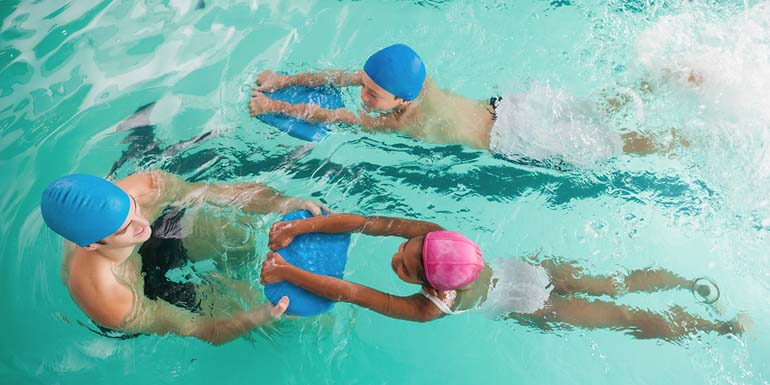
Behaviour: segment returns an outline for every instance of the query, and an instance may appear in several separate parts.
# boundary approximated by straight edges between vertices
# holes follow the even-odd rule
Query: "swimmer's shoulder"
[[[134,197],[143,208],[153,208],[159,203],[169,190],[175,188],[178,183],[179,178],[172,174],[159,170],[152,170],[133,174],[114,183]]]
[[[119,180],[114,183],[125,191],[133,195],[141,194],[146,192],[161,189],[171,174],[169,174],[160,170],[153,170],[136,173]]]
[[[118,281],[112,268],[112,263],[105,259],[93,255],[94,252],[83,248],[79,248],[69,257],[68,264],[69,274],[65,283],[72,297],[81,309],[94,321],[104,326],[112,328],[118,328],[129,314],[134,303],[134,296],[130,288]]]

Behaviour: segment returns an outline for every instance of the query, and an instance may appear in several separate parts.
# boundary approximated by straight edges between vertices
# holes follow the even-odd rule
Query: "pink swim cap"
[[[452,231],[436,231],[428,233],[425,237],[423,247],[423,262],[425,274],[429,284],[436,290],[454,290],[464,287],[476,279],[484,266],[482,255],[477,245],[462,234]]]

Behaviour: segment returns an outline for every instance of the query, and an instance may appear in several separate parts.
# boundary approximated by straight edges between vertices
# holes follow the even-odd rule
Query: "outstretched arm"
[[[269,187],[258,183],[224,184],[197,182],[187,182],[176,176],[159,170],[136,174],[124,179],[133,185],[143,186],[134,190],[145,192],[136,196],[138,202],[144,206],[161,206],[176,202],[204,201],[213,205],[223,207],[239,207],[246,212],[262,213],[275,212],[285,213],[300,209],[306,209],[314,215],[320,215],[322,209],[329,211],[327,207],[320,203],[282,195]]]
[[[404,297],[387,294],[365,286],[328,276],[311,273],[287,263],[278,253],[269,253],[267,259],[262,263],[261,280],[263,284],[287,281],[315,294],[331,300],[352,303],[369,309],[389,317],[420,322],[426,322],[443,316],[442,312],[426,298],[420,294]]]
[[[254,87],[252,97],[249,102],[249,110],[251,116],[274,113],[287,115],[313,123],[327,123],[331,124],[338,123],[359,126],[366,130],[377,131],[388,131],[397,130],[406,126],[407,122],[394,113],[387,113],[373,117],[362,111],[356,113],[344,108],[340,108],[332,110],[323,108],[313,104],[293,104],[278,100],[272,99],[263,94],[258,87]]]
[[[277,250],[288,245],[297,235],[314,232],[323,233],[339,233],[360,232],[368,235],[383,236],[397,236],[408,239],[424,235],[433,231],[444,230],[441,226],[430,222],[398,218],[373,216],[365,217],[353,214],[335,214],[333,215],[322,216],[287,222],[275,222],[271,228],[269,246],[272,250]]]
[[[285,87],[297,85],[301,86],[312,87],[328,84],[344,87],[349,86],[360,86],[362,82],[361,70],[352,72],[339,70],[335,70],[323,71],[315,73],[302,73],[294,75],[286,75],[278,74],[270,70],[265,70],[258,75],[256,81],[258,85],[254,88],[259,91],[272,92]]]
[[[285,296],[275,306],[267,305],[260,305],[248,311],[238,311],[226,316],[215,317],[201,315],[171,304],[160,299],[152,300],[144,296],[137,298],[129,288],[113,279],[97,283],[98,290],[94,290],[94,282],[90,279],[71,279],[69,283],[70,292],[80,308],[95,322],[114,329],[133,333],[164,334],[174,334],[182,336],[192,336],[217,345],[233,340],[250,330],[280,318],[288,306],[289,300]]]
[[[263,305],[248,311],[238,311],[227,317],[214,317],[197,314],[170,304],[162,300],[145,300],[143,305],[147,308],[141,312],[150,318],[142,321],[142,324],[134,325],[127,325],[121,329],[128,331],[157,334],[161,335],[168,334],[173,334],[181,336],[192,336],[215,345],[220,345],[235,339],[253,329],[274,321],[280,318],[288,306],[289,301],[287,297],[283,297],[276,306]]]

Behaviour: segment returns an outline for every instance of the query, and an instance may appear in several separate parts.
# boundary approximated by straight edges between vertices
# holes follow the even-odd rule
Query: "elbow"
[[[431,303],[420,307],[415,317],[414,321],[422,323],[428,322],[443,317],[445,314]]]
[[[441,226],[437,224],[429,222],[429,228],[428,232],[440,231],[444,231],[446,229]]]
[[[421,312],[412,320],[419,323],[424,323],[432,321],[437,318],[439,318],[439,317],[431,313],[427,312]]]

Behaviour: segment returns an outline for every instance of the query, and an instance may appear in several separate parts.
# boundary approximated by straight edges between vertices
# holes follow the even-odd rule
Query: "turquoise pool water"
[[[0,174],[5,188],[0,192],[1,310],[0,384],[200,384],[214,382],[221,384],[464,384],[487,383],[548,384],[767,384],[770,380],[769,296],[770,292],[770,183],[770,6],[767,2],[649,1],[251,1],[239,2],[3,2],[0,6]],[[196,180],[262,181],[290,194],[321,199],[339,211],[417,217],[471,234],[488,257],[554,255],[577,259],[592,272],[602,273],[647,266],[665,267],[686,276],[711,276],[721,287],[720,314],[683,292],[627,296],[621,302],[659,310],[678,302],[697,314],[727,319],[745,311],[755,320],[755,332],[739,337],[702,334],[677,344],[637,340],[618,332],[557,329],[547,332],[469,312],[423,325],[398,321],[344,304],[316,320],[283,320],[279,332],[214,347],[190,338],[148,336],[125,341],[102,338],[86,329],[87,319],[70,298],[60,279],[61,241],[45,227],[39,213],[39,196],[45,185],[58,176],[75,171],[106,175],[128,146],[115,127],[137,107],[157,100],[152,119],[162,148],[210,132],[207,140],[179,152],[141,153],[118,168],[117,176],[157,166]],[[478,100],[544,83],[596,102],[620,92],[640,98],[615,116],[616,126],[663,134],[675,127],[692,145],[669,156],[619,157],[589,169],[563,171],[511,163],[460,147],[430,145],[396,135],[368,135],[344,127],[316,146],[302,143],[247,117],[248,86],[262,69],[294,71],[333,68],[357,69],[374,49],[401,41],[421,52],[436,83]],[[387,263],[399,240],[354,237],[346,278],[395,293],[408,294],[416,289],[398,281]],[[700,86],[686,81],[691,70],[704,75]],[[356,91],[345,94],[348,104],[356,104]],[[639,91],[644,82],[652,91]]]

